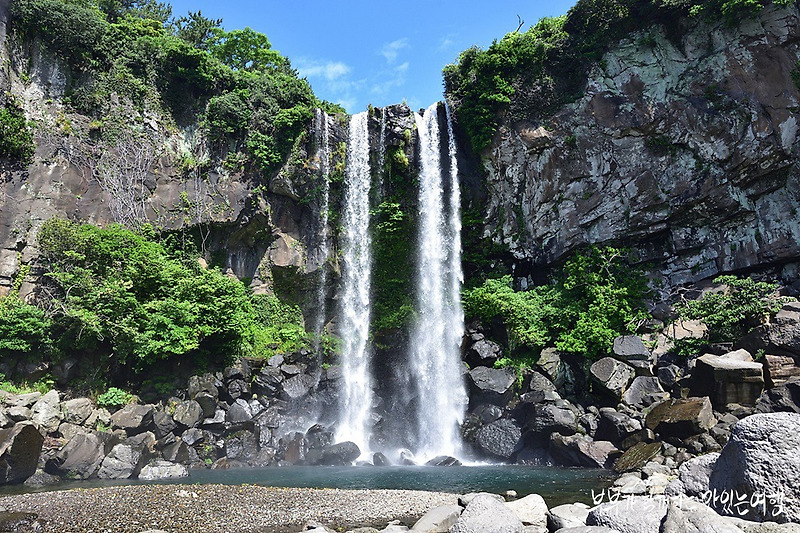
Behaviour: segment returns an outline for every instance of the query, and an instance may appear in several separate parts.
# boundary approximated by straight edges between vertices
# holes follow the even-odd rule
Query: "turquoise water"
[[[549,506],[580,501],[590,504],[592,488],[598,492],[608,485],[610,477],[609,472],[600,470],[518,466],[493,466],[451,467],[400,466],[378,467],[367,466],[349,467],[281,467],[216,470],[192,470],[188,478],[157,482],[164,484],[176,483],[187,484],[226,484],[230,485],[253,484],[262,486],[355,489],[401,489],[437,491],[459,493],[483,491],[497,493],[514,490],[521,496],[533,493],[542,494]],[[130,484],[146,484],[154,482],[129,481],[121,482],[92,480],[83,482],[66,482],[34,491],[60,490]],[[0,494],[34,492],[24,487],[0,487]]]

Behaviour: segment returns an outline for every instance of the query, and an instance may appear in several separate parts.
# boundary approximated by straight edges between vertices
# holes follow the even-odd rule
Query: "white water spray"
[[[341,414],[336,434],[336,442],[351,441],[357,444],[363,455],[369,448],[370,417],[373,400],[372,382],[370,372],[368,341],[370,315],[371,241],[369,233],[369,194],[371,181],[369,159],[368,114],[363,112],[353,116],[350,121],[344,189],[345,203],[342,223],[344,227],[341,308],[342,365],[343,379]]]
[[[418,260],[417,258],[417,320],[412,334],[410,368],[417,398],[416,419],[418,438],[416,454],[425,458],[440,455],[458,455],[460,451],[459,425],[463,418],[466,396],[463,380],[459,346],[463,329],[463,313],[460,303],[461,268],[460,263],[460,227],[458,199],[457,166],[451,125],[448,119],[449,151],[449,183],[445,186],[445,177],[442,171],[438,103],[429,107],[423,116],[415,113],[415,118],[420,148]],[[446,189],[450,189],[450,196],[445,200]]]
[[[320,176],[322,188],[322,196],[320,201],[317,236],[318,241],[316,248],[318,274],[316,300],[316,314],[314,326],[314,349],[317,354],[321,356],[321,341],[324,331],[326,316],[327,260],[329,254],[328,235],[329,187],[330,160],[328,115],[318,107],[315,112],[317,151],[317,156],[320,162]]]

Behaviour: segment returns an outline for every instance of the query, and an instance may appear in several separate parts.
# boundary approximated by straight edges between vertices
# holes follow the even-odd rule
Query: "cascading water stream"
[[[345,203],[343,217],[343,258],[340,324],[340,332],[342,339],[342,360],[343,382],[341,414],[336,433],[337,442],[351,441],[358,445],[363,455],[369,448],[370,417],[373,400],[372,382],[370,374],[370,352],[367,345],[370,319],[371,243],[369,232],[369,194],[371,181],[369,159],[368,114],[363,112],[351,117],[349,131],[344,190]]]
[[[320,178],[322,182],[322,193],[319,206],[318,227],[317,235],[318,241],[316,248],[318,271],[316,302],[316,313],[314,327],[314,349],[317,355],[321,357],[321,341],[324,330],[326,319],[327,259],[329,254],[328,237],[328,218],[330,189],[329,184],[330,160],[328,115],[318,107],[315,112],[315,119],[317,138],[317,156],[320,162]]]
[[[415,114],[420,150],[418,255],[417,260],[417,318],[411,337],[410,369],[416,394],[417,455],[426,458],[438,455],[458,455],[460,450],[459,425],[463,416],[466,395],[462,378],[459,346],[463,324],[459,290],[461,281],[460,248],[457,239],[460,223],[458,216],[457,168],[452,130],[448,120],[449,150],[449,184],[442,171],[438,103],[429,107],[422,116]],[[445,199],[446,188],[451,194]]]

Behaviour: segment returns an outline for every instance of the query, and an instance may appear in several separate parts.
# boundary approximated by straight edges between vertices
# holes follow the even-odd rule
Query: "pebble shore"
[[[384,525],[395,519],[410,523],[430,509],[440,505],[457,503],[458,496],[454,494],[400,490],[359,490],[276,488],[251,485],[236,486],[216,485],[138,485],[25,494],[0,498],[0,507],[12,511],[36,513],[43,526],[41,531],[98,533],[103,532],[138,533],[155,529],[170,532],[192,533],[237,532],[287,532],[300,531],[305,523],[311,520],[337,528],[350,528],[367,525]]]

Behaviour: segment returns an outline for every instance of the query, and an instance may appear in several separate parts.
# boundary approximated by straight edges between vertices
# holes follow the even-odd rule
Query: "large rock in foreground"
[[[483,533],[491,531],[497,533],[523,533],[524,529],[523,524],[515,514],[502,503],[489,495],[479,494],[470,501],[456,523],[450,530],[451,533]]]
[[[44,438],[32,423],[21,422],[8,429],[0,430],[0,484],[22,483],[29,477],[35,473]]]
[[[693,388],[693,394],[699,396],[710,396],[715,407],[722,408],[731,403],[754,406],[764,388],[763,365],[754,361],[748,352],[744,350],[739,350],[723,356],[718,356],[711,354],[705,354],[697,360],[695,368],[692,374]]]
[[[741,511],[748,511],[740,517],[758,521],[791,522],[800,522],[800,413],[769,413],[752,415],[741,420],[733,427],[729,441],[723,449],[713,468],[709,481],[710,489],[747,498],[761,497],[765,500],[763,505],[748,505]],[[722,506],[711,503],[719,512],[726,511]]]

